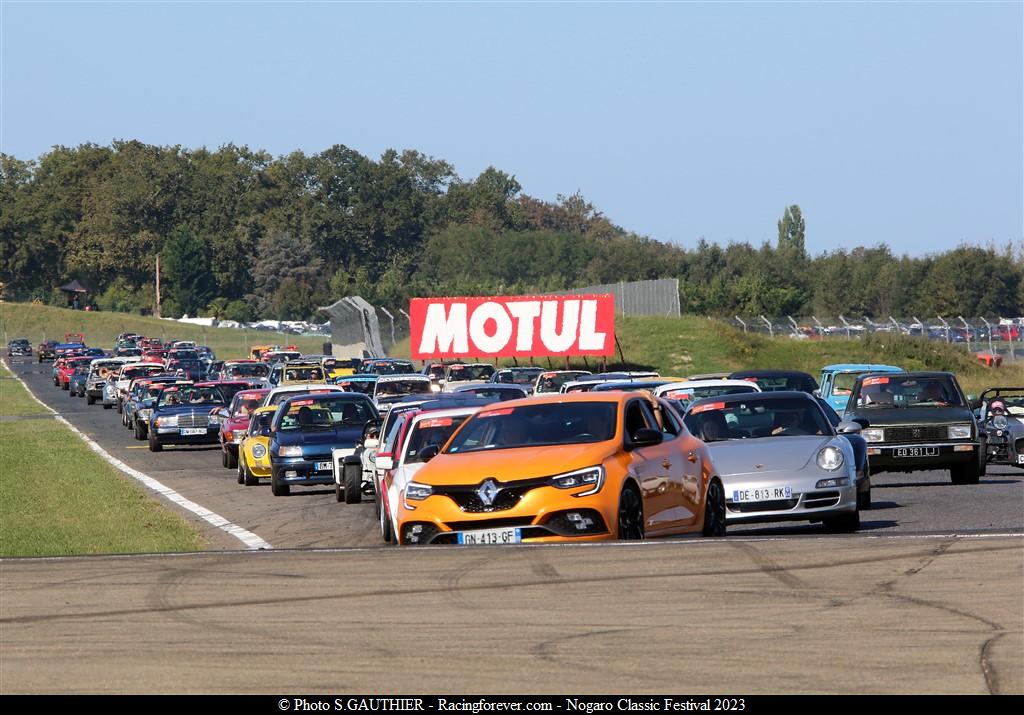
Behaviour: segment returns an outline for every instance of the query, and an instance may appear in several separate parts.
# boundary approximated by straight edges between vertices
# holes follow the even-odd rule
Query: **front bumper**
[[[948,468],[952,466],[966,464],[979,458],[980,443],[974,442],[944,442],[939,443],[904,444],[867,443],[867,451],[872,473],[882,471],[908,472]],[[925,454],[934,450],[937,454]]]
[[[406,507],[402,496],[398,494],[398,533],[401,544],[458,544],[458,532],[484,529],[516,527],[521,529],[521,543],[599,541],[615,539],[618,520],[617,491],[608,483],[595,495],[579,498],[572,496],[572,490],[563,490],[550,486],[540,486],[530,490],[511,508],[486,512],[465,511],[450,497],[436,494],[413,504],[415,508]],[[418,526],[420,530],[415,541],[408,537],[413,526]],[[582,521],[571,521],[566,515],[572,512],[582,515]],[[578,528],[575,524],[584,524],[585,528]]]
[[[856,512],[858,488],[867,489],[867,476],[858,481],[847,474],[848,486],[819,488],[815,487],[819,480],[842,477],[844,475],[824,472],[812,476],[790,479],[779,477],[767,482],[757,479],[758,475],[739,475],[722,479],[726,498],[726,524],[758,522],[801,521],[817,521]],[[791,498],[766,501],[734,501],[736,488],[774,487],[786,484],[792,488]]]
[[[335,477],[331,453],[325,455],[307,456],[300,458],[273,458],[271,462],[272,472],[277,475],[277,479],[281,484],[300,485],[335,485]],[[330,468],[325,470],[315,468],[318,463],[331,464]]]

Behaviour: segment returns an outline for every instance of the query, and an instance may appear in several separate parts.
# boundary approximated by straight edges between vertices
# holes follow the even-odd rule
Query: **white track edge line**
[[[148,475],[129,466],[109,453],[96,442],[82,432],[55,410],[39,399],[19,376],[7,361],[3,360],[5,366],[26,391],[32,399],[54,415],[56,420],[62,423],[81,438],[84,442],[106,462],[128,476],[144,485],[148,489],[160,495],[202,519],[211,525],[237,538],[250,550],[269,550],[273,548],[270,544],[254,533],[230,521],[224,517],[192,501]]]

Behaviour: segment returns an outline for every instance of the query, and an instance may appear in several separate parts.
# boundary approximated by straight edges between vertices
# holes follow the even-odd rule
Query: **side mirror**
[[[841,421],[836,429],[839,434],[848,435],[859,435],[862,429],[862,425],[856,421]]]
[[[418,454],[419,459],[426,462],[438,455],[440,451],[440,446],[436,444],[431,444],[421,449]]]
[[[385,470],[390,470],[394,468],[394,462],[392,456],[384,456],[378,455],[375,460],[375,465],[377,469]]]
[[[363,445],[365,449],[376,449],[379,445],[379,439],[374,437],[370,437],[365,440]]]
[[[657,445],[663,441],[663,434],[661,431],[649,428],[641,428],[636,431],[632,437],[630,446],[634,448]]]

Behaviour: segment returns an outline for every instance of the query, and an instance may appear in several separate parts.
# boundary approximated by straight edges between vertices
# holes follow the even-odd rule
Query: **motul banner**
[[[417,359],[478,357],[482,358],[505,357],[607,356],[615,354],[613,294],[598,295],[434,298],[411,299],[409,314],[411,319],[411,357]]]

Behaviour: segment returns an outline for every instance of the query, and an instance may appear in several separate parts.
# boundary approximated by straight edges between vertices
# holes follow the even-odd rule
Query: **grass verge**
[[[118,334],[131,331],[143,335],[163,339],[192,340],[211,347],[220,359],[248,357],[248,347],[260,344],[294,345],[305,353],[322,353],[323,342],[330,342],[328,337],[306,337],[274,332],[223,328],[208,328],[149,317],[116,312],[90,312],[43,305],[4,302],[0,304],[0,333],[6,346],[7,341],[22,337],[28,338],[34,346],[45,339],[62,339],[66,332],[83,332],[88,345],[112,349]]]
[[[0,366],[0,547],[0,556],[57,556],[89,554],[200,551],[206,543],[197,530],[148,495],[102,459],[64,425],[52,419],[31,417],[50,414],[35,402],[5,367]],[[23,419],[2,419],[19,414]]]

